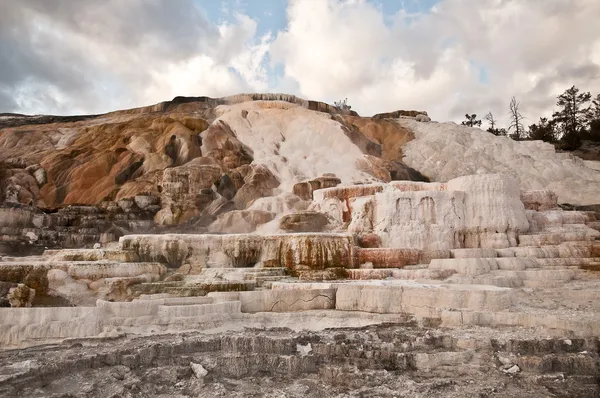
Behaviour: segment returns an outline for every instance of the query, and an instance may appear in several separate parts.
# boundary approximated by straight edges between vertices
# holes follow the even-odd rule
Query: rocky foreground
[[[421,328],[408,321],[397,318],[394,324],[356,328],[340,328],[319,332],[297,332],[287,329],[248,329],[242,333],[224,332],[210,335],[193,333],[135,338],[117,337],[109,339],[71,341],[60,345],[0,353],[1,362],[10,365],[0,368],[0,392],[4,396],[46,397],[51,396],[131,397],[145,396],[244,397],[254,396],[275,397],[526,397],[594,397],[600,393],[597,382],[598,339],[541,339],[524,331],[497,332],[487,329],[438,330]]]
[[[366,118],[292,96],[256,95],[221,99],[181,98],[152,107],[72,119],[15,116],[0,119],[1,181],[0,307],[0,362],[0,393],[4,396],[410,396],[587,397],[600,395],[600,212],[600,167],[539,142],[517,142],[454,124],[432,123],[424,112],[398,112]]]

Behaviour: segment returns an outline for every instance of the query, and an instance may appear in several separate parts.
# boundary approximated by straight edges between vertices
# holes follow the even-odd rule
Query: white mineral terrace
[[[499,174],[458,177],[443,184],[399,182],[331,188],[315,191],[311,209],[327,215],[331,225],[328,233],[294,233],[217,235],[179,234],[123,236],[114,248],[48,251],[39,257],[3,258],[0,262],[0,280],[22,284],[8,295],[14,308],[0,308],[0,344],[2,348],[27,346],[73,338],[112,336],[127,333],[142,335],[177,331],[200,330],[209,333],[253,327],[285,327],[311,330],[392,322],[407,315],[422,324],[456,327],[533,328],[545,335],[590,337],[600,335],[600,234],[594,212],[564,211],[557,207],[557,196],[549,190],[521,191],[516,180]],[[29,308],[35,297],[59,299],[62,306]]]

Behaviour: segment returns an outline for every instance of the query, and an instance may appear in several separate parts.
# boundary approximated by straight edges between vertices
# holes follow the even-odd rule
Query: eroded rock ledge
[[[394,324],[311,332],[279,328],[274,330],[250,329],[243,333],[158,335],[130,340],[123,336],[109,339],[79,340],[55,346],[0,353],[0,394],[7,396],[25,395],[35,397],[56,393],[83,393],[91,397],[130,397],[142,395],[192,396],[196,397],[265,395],[272,390],[287,396],[321,397],[343,394],[394,397],[400,391],[413,397],[448,396],[521,396],[525,391],[531,396],[597,396],[600,392],[597,382],[599,351],[598,339],[536,339],[525,332],[509,336],[484,330],[444,331],[422,328],[399,318]],[[296,321],[293,317],[281,325]]]

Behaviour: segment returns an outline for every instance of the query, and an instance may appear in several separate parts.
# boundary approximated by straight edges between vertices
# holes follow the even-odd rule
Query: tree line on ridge
[[[573,86],[557,97],[557,109],[553,114],[551,119],[542,116],[537,123],[532,124],[526,129],[524,123],[525,118],[521,115],[519,102],[513,96],[509,105],[510,125],[506,128],[499,127],[498,123],[492,113],[488,112],[484,118],[490,126],[486,131],[497,136],[507,136],[515,140],[538,140],[558,144],[565,150],[574,150],[580,147],[583,140],[600,142],[600,93],[593,100],[590,92],[581,92],[577,87]],[[462,125],[481,128],[482,121],[478,119],[476,114],[466,114]]]

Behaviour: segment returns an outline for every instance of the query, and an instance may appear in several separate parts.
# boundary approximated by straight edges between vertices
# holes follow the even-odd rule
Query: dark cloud
[[[216,33],[193,0],[110,0],[106,1],[86,0],[27,0],[18,2],[19,6],[39,15],[43,15],[57,24],[61,24],[74,33],[86,35],[91,38],[101,38],[104,42],[138,51],[142,50],[160,51],[163,55],[171,58],[184,57],[195,51],[201,50]]]
[[[0,112],[16,110],[19,105],[19,97],[27,86],[26,96],[37,95],[37,98],[28,98],[28,102],[49,102],[48,108],[53,109],[64,107],[66,112],[74,106],[94,112],[109,105],[99,97],[97,85],[108,84],[115,87],[135,86],[140,91],[150,78],[152,67],[169,62],[184,60],[208,49],[218,33],[195,4],[193,0],[110,0],[106,1],[84,0],[20,0],[16,1],[0,1]],[[25,112],[29,109],[18,109]],[[62,99],[55,98],[59,94]]]
[[[493,95],[493,92],[489,90],[475,90],[465,95],[462,99],[452,104],[448,112],[450,119],[455,120],[463,120],[465,114],[471,114],[476,113],[478,118],[482,120],[488,112],[493,112],[492,113],[496,119],[504,119],[508,113],[508,106],[510,98],[503,99]]]
[[[12,96],[8,90],[4,90],[0,88],[0,113],[7,112],[12,112],[16,110],[17,109],[17,105]]]
[[[577,86],[582,85],[580,88],[585,91],[587,86],[595,80],[600,80],[600,66],[593,63],[588,63],[584,64],[576,65],[565,64],[561,65],[552,73],[541,78],[529,94],[536,96],[546,96],[550,95],[554,92],[557,85],[564,85],[565,90],[573,85]]]

